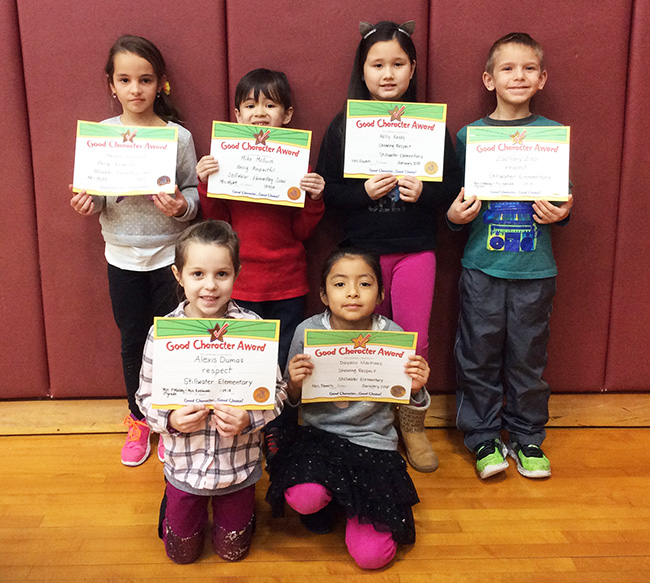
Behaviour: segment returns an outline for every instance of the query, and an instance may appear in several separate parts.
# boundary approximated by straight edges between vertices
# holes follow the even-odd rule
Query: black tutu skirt
[[[270,483],[266,498],[272,508],[274,516],[282,516],[284,512],[284,492],[287,488],[304,483],[318,483],[329,490],[335,503],[344,509],[348,518],[357,516],[360,523],[372,524],[377,531],[390,532],[396,542],[406,544],[415,543],[415,529],[411,506],[419,502],[415,487],[408,473],[405,461],[397,451],[389,451],[359,446],[335,435],[312,427],[296,426],[280,437],[278,450],[268,463]]]

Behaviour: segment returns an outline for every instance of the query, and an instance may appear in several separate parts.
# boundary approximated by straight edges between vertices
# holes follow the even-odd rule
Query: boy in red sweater
[[[281,321],[278,361],[284,370],[290,342],[297,325],[304,319],[305,295],[309,290],[304,242],[311,234],[325,211],[322,197],[325,184],[324,179],[316,173],[308,173],[301,179],[300,186],[307,194],[304,208],[207,198],[207,181],[210,174],[220,171],[218,161],[212,156],[204,156],[198,163],[196,168],[200,183],[198,187],[203,217],[224,220],[230,223],[239,236],[242,270],[236,281],[232,296],[240,306],[253,311],[265,319],[277,319]],[[264,69],[255,69],[244,76],[238,84],[235,93],[235,111],[237,122],[262,126],[281,127],[290,123],[293,112],[289,85],[285,73]]]

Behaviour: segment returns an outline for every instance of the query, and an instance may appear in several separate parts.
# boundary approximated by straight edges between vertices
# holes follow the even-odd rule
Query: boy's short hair
[[[237,86],[235,92],[235,108],[239,109],[241,104],[247,99],[252,91],[254,100],[258,100],[260,93],[262,93],[268,98],[281,105],[286,111],[292,107],[290,87],[286,76],[283,72],[270,70],[263,68],[259,68],[251,71],[242,77]]]
[[[494,64],[496,52],[504,45],[509,44],[518,44],[530,47],[534,50],[538,57],[540,62],[540,67],[542,71],[545,69],[544,56],[542,46],[528,34],[520,32],[514,32],[503,36],[494,43],[489,51],[485,69],[486,72],[491,75],[493,74]]]

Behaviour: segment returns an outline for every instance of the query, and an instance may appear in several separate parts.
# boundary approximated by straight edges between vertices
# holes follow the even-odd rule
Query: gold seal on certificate
[[[311,131],[213,121],[211,155],[219,162],[219,171],[209,176],[207,190],[208,196],[243,201],[274,204],[300,207],[304,207],[304,193],[299,187],[300,181],[308,171],[311,140]]]
[[[287,194],[290,200],[295,201],[300,199],[302,195],[301,191],[299,188],[295,187],[291,187],[287,192]]]
[[[465,198],[475,195],[478,199],[492,200],[532,201],[537,200],[568,201],[570,128],[566,126],[529,126],[520,127],[502,126],[467,126],[465,186]]]
[[[400,385],[396,385],[392,387],[391,386],[390,393],[395,398],[399,399],[405,396],[406,392],[406,388]]]
[[[379,101],[348,100],[347,108],[344,165],[344,177],[349,178],[366,178],[379,174],[388,173],[398,176],[414,176],[423,181],[442,181],[446,130],[446,104],[384,102]]]
[[[433,161],[430,161],[425,164],[424,168],[426,173],[430,175],[434,175],[437,174],[438,170],[439,167],[437,163]]]
[[[78,121],[77,126],[73,182],[73,192],[85,191],[93,195],[120,196],[155,194],[160,192],[175,193],[175,179],[178,133],[178,127],[141,127]]]
[[[279,334],[279,320],[164,318],[154,318],[154,339],[152,393],[154,407],[172,409],[191,404],[224,404],[246,409],[270,409],[274,408]]]
[[[332,401],[376,401],[406,404],[410,401],[411,378],[405,373],[404,368],[410,355],[414,355],[418,333],[389,331],[349,330],[324,330],[306,329],[305,334],[304,353],[310,355],[314,368],[312,374],[303,381],[302,396],[302,403]]]

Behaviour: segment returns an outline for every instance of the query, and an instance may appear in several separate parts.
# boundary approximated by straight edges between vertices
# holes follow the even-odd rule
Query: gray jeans
[[[547,361],[547,347],[549,336],[549,323],[556,286],[555,278],[517,280],[496,278],[477,270],[463,269],[459,283],[460,299],[460,313],[455,348],[457,371],[457,427],[465,433],[464,442],[471,451],[483,441],[500,437],[501,429],[507,430],[511,440],[523,444],[541,445],[546,435],[544,427],[548,420],[548,402],[551,389],[542,377]]]

